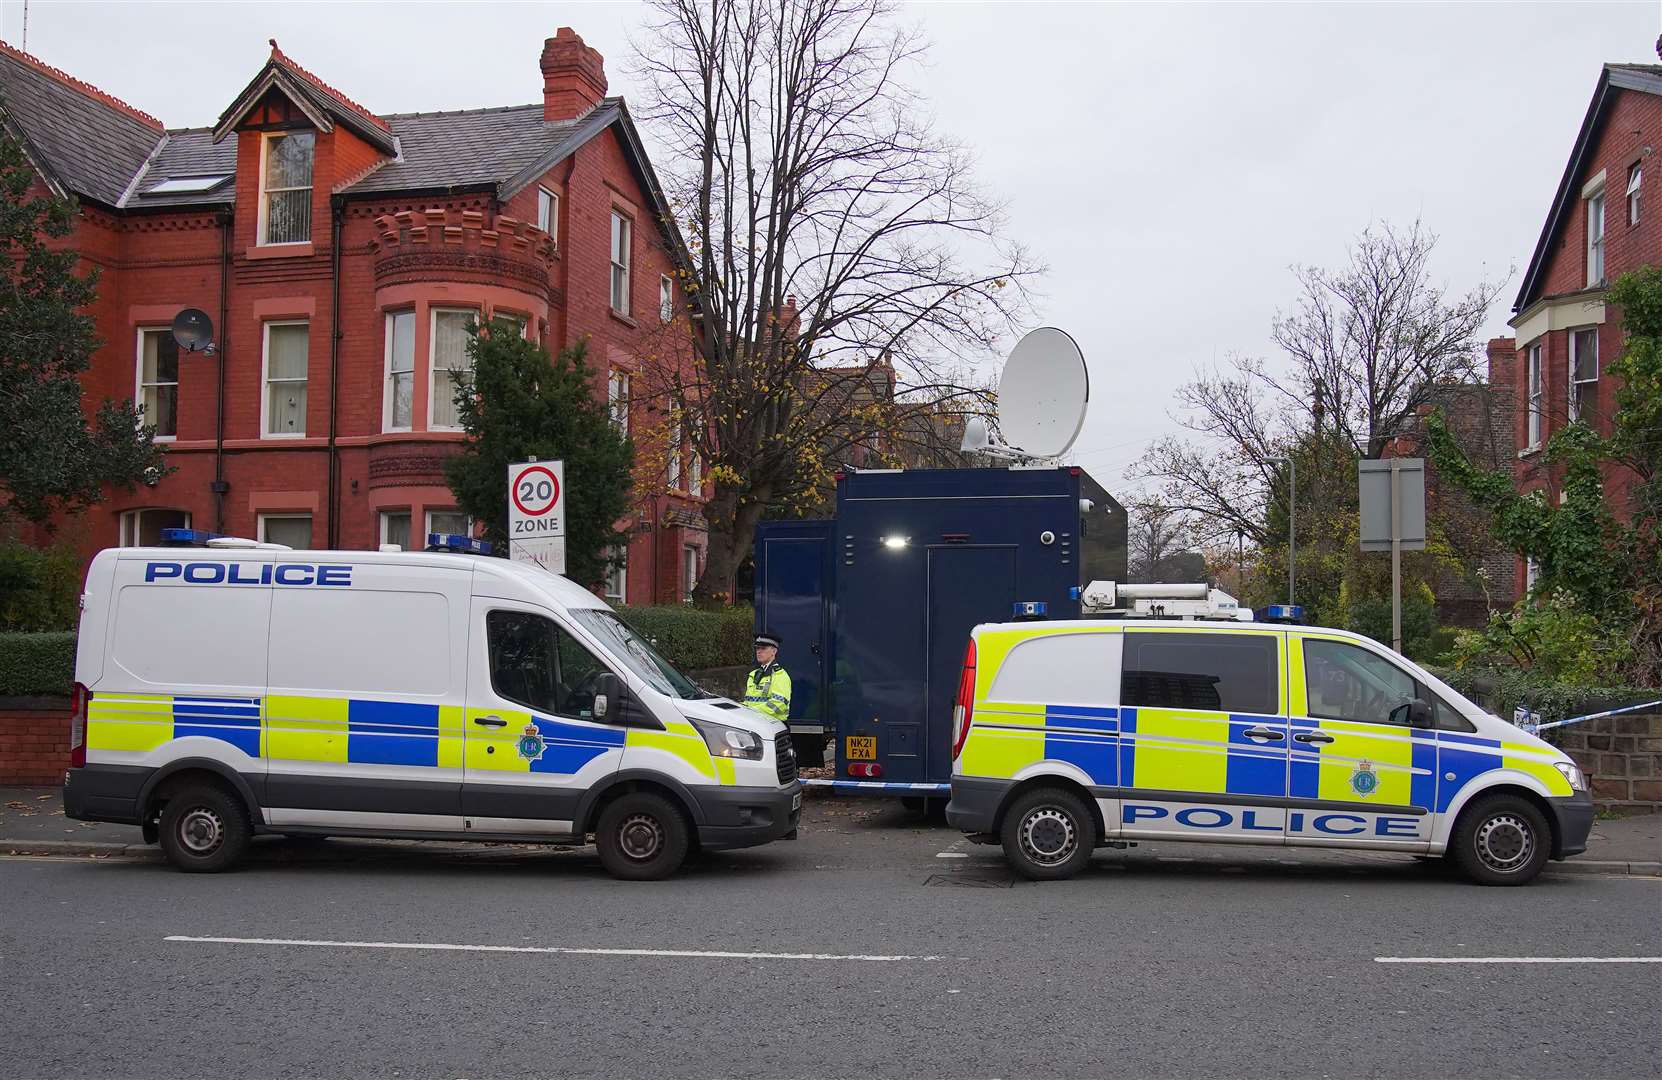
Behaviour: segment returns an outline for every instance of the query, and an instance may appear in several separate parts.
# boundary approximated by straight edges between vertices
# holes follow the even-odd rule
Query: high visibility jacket
[[[748,676],[744,701],[746,706],[767,714],[780,721],[788,723],[792,689],[790,676],[779,664],[775,663],[764,669],[760,668],[752,670]]]

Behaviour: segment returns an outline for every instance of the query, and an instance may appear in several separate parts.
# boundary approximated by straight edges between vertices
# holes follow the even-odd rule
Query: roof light
[[[160,531],[160,545],[172,547],[206,547],[209,540],[219,538],[219,534],[210,531],[185,528],[165,528]]]
[[[470,537],[464,534],[429,533],[427,540],[426,551],[445,551],[483,555],[491,555],[493,546],[488,542]]]
[[[1270,622],[1298,624],[1302,622],[1304,613],[1301,605],[1276,604],[1267,606],[1264,610],[1264,621]]]
[[[1018,620],[1042,619],[1047,617],[1048,611],[1048,603],[1043,601],[1028,601],[1013,603],[1013,617]]]

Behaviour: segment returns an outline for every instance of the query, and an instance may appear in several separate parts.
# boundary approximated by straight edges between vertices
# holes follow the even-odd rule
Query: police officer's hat
[[[781,644],[781,640],[779,636],[770,629],[762,632],[757,635],[755,641],[755,647],[772,646],[770,647],[779,648]]]

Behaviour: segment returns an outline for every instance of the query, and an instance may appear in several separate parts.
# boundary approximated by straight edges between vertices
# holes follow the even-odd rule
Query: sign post
[[[534,460],[508,465],[509,506],[509,554],[512,561],[536,563],[557,574],[565,573],[565,488],[562,461],[540,462]]]
[[[1401,551],[1406,550],[1423,550],[1426,545],[1425,481],[1424,460],[1416,458],[1393,458],[1384,460],[1363,460],[1358,462],[1361,550],[1366,551],[1391,551],[1392,560],[1392,648],[1400,654],[1402,647],[1401,612]]]

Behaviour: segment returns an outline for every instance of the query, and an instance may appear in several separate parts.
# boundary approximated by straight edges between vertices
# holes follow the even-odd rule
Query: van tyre
[[[1083,799],[1065,789],[1046,787],[1029,791],[1018,797],[1004,815],[1000,836],[1006,858],[1016,872],[1030,880],[1060,880],[1074,876],[1089,862],[1096,842],[1095,820]]]
[[[172,795],[159,816],[159,838],[164,854],[174,867],[184,872],[216,872],[231,868],[246,852],[252,832],[246,809],[240,799],[219,787],[206,784],[193,784],[179,790]]]
[[[683,863],[691,846],[691,830],[680,808],[663,796],[649,792],[631,792],[609,803],[602,811],[595,829],[596,843],[602,864],[612,876],[627,880],[660,880],[673,874]]]
[[[1457,822],[1451,842],[1450,856],[1460,870],[1474,882],[1485,885],[1511,886],[1527,884],[1537,876],[1550,857],[1552,841],[1550,828],[1544,816],[1532,802],[1514,795],[1497,794],[1480,797],[1463,810]]]

